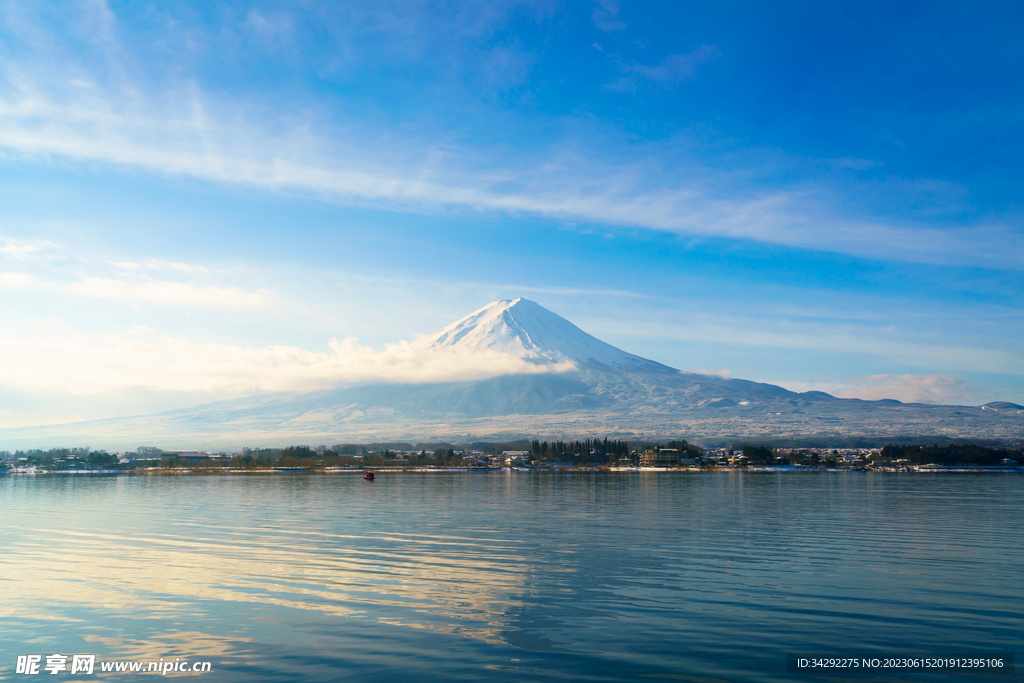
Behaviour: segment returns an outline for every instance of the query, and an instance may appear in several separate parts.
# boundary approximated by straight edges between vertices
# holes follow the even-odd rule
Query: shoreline
[[[122,470],[57,470],[11,471],[0,473],[1,476],[88,475],[196,474],[217,475],[244,474],[364,474],[368,471],[387,474],[474,473],[510,473],[515,472],[535,474],[594,473],[704,473],[713,474],[718,473],[801,474],[805,473],[924,474],[977,474],[1024,473],[1024,467],[917,466],[900,469],[886,468],[873,469],[869,468],[785,467],[717,467],[711,468],[605,467],[584,467],[490,468],[475,467],[431,468],[274,468],[153,468]]]

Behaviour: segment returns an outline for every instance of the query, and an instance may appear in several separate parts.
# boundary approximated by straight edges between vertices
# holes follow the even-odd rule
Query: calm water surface
[[[95,653],[101,659],[212,661],[212,673],[190,675],[208,681],[335,681],[618,680],[747,681],[808,680],[786,672],[786,653],[1014,652],[1021,658],[1024,627],[1024,475],[691,473],[532,474],[528,473],[382,474],[369,483],[356,474],[276,475],[7,476],[0,479],[0,679],[31,680],[14,674],[16,654]],[[871,680],[968,681],[975,677],[932,673]],[[121,673],[95,676],[127,681],[134,677]],[[1024,680],[1020,672],[999,680]]]

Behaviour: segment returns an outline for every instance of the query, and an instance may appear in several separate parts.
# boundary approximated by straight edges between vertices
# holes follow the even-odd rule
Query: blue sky
[[[849,396],[977,404],[993,400],[1024,402],[1024,265],[1024,11],[1015,3],[643,3],[589,2],[155,3],[92,0],[75,3],[5,2],[0,7],[0,300],[0,427],[156,411],[264,390],[302,389],[374,378],[401,347],[497,298],[529,297],[622,349],[672,365]]]

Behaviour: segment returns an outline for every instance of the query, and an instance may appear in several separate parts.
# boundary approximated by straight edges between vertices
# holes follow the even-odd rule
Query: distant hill
[[[983,405],[982,408],[1000,411],[1024,411],[1024,406],[1009,402],[1001,401],[991,402]]]
[[[519,299],[493,302],[412,345],[419,351],[486,350],[511,355],[538,366],[540,372],[498,376],[472,381],[413,384],[375,384],[302,394],[266,394],[152,415],[40,427],[0,430],[0,448],[82,443],[118,448],[149,444],[165,447],[236,448],[243,446],[399,440],[464,440],[529,436],[574,437],[605,436],[628,439],[680,437],[691,439],[725,437],[737,439],[940,436],[948,438],[1021,439],[1024,433],[1024,407],[999,401],[981,407],[945,406],[836,398],[822,392],[794,392],[769,384],[680,371],[610,346],[535,302]]]

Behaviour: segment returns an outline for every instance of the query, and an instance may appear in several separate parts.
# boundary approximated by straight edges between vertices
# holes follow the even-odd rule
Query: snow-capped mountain
[[[631,439],[673,438],[730,440],[813,439],[818,442],[855,437],[874,441],[912,435],[958,438],[1024,438],[1024,414],[1015,403],[991,403],[982,407],[926,405],[838,398],[819,392],[796,393],[775,385],[678,371],[613,347],[532,301],[517,299],[493,302],[412,345],[421,352],[472,351],[498,352],[557,370],[493,376],[480,380],[422,383],[382,383],[302,394],[262,394],[153,415],[37,427],[0,430],[0,448],[47,447],[57,444],[84,443],[120,448],[156,443],[165,448],[238,448],[245,444],[277,445],[397,440],[469,440],[532,436],[575,438],[606,436]]]
[[[570,361],[578,367],[597,367],[673,372],[672,368],[623,351],[592,336],[562,317],[527,299],[517,299],[494,301],[429,336],[415,341],[413,346],[423,350],[447,349],[490,350],[512,355],[539,364],[556,363]]]

